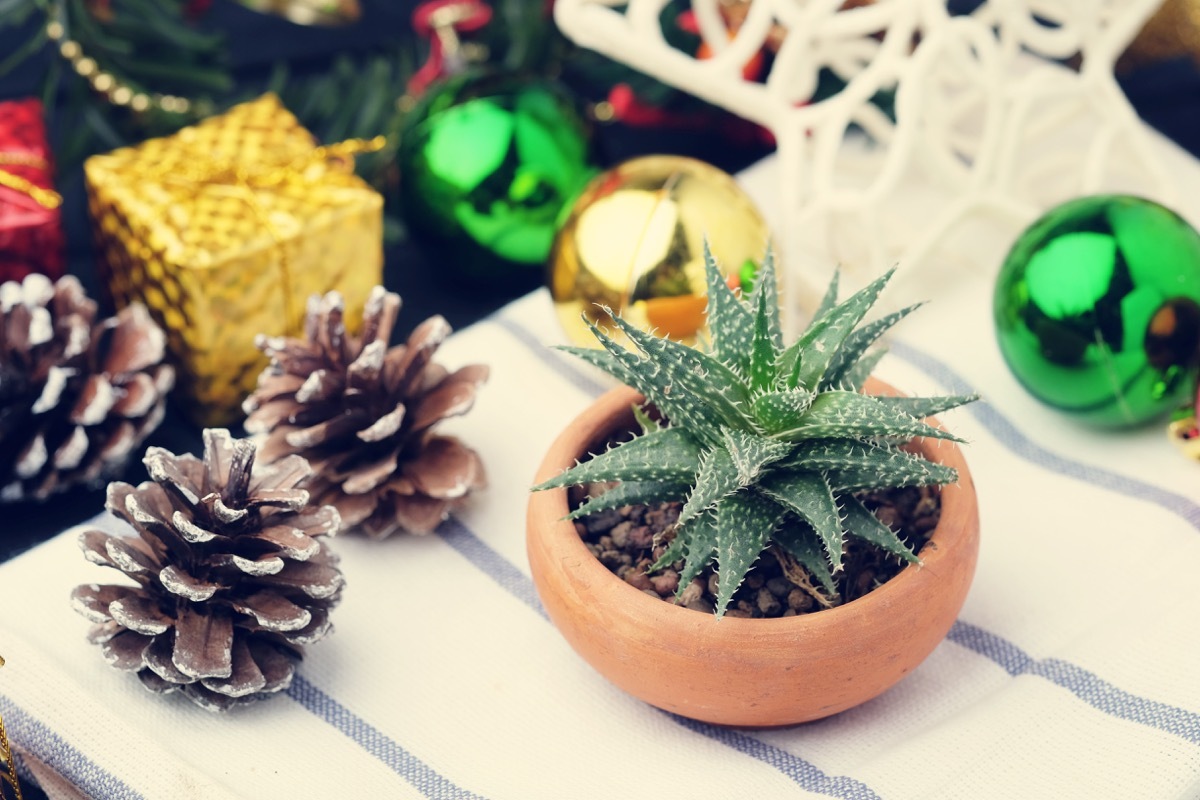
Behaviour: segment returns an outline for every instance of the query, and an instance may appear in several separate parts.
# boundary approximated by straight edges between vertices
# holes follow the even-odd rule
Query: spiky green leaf
[[[770,312],[766,299],[767,295],[765,291],[757,295],[757,304],[754,311],[755,327],[750,351],[749,366],[749,380],[752,391],[765,391],[773,385],[776,375],[776,361],[780,348],[775,341],[775,337],[771,329]],[[773,306],[777,308],[777,300]]]
[[[685,538],[677,533],[670,541],[663,553],[656,561],[647,568],[647,572],[656,572],[661,570],[686,556],[687,551]]]
[[[876,396],[877,401],[891,409],[900,412],[917,419],[923,419],[980,399],[978,394],[964,395],[921,397],[888,397]]]
[[[598,512],[630,505],[639,505],[683,499],[691,488],[689,483],[664,481],[627,481],[618,484],[601,495],[589,498],[567,516],[566,519],[577,519]]]
[[[850,368],[846,372],[839,382],[839,386],[830,388],[838,388],[850,391],[861,391],[868,378],[888,351],[886,348],[880,347],[865,354]]]
[[[714,448],[702,457],[695,488],[685,504],[680,516],[680,523],[684,524],[714,506],[719,500],[740,488],[751,485],[757,481],[765,468],[788,455],[793,448],[790,444],[734,429],[722,429],[724,446]]]
[[[637,358],[632,354],[626,353],[630,358],[623,359],[606,350],[573,346],[556,346],[555,349],[574,356],[589,364],[595,366],[627,385],[641,390],[638,376],[633,369],[633,363]],[[594,332],[598,329],[585,319],[585,321]]]
[[[756,278],[754,287],[748,300],[748,304],[751,309],[764,309],[765,324],[768,338],[775,353],[782,351],[782,328],[780,316],[780,302],[776,274],[776,260],[773,248],[768,247]]]
[[[712,561],[715,555],[717,540],[717,528],[715,514],[710,513],[697,518],[686,526],[680,526],[681,530],[686,531],[686,558],[684,568],[680,573],[679,592],[695,579]]]
[[[739,480],[738,469],[729,450],[721,445],[704,453],[700,460],[693,490],[688,497],[680,513],[679,523],[684,526],[710,509],[722,498],[735,491],[742,485]]]
[[[748,357],[754,332],[753,316],[748,308],[728,285],[713,257],[706,239],[704,246],[704,253],[707,290],[707,321],[711,337],[713,355],[724,363],[744,374],[748,368]]]
[[[849,475],[866,475],[876,481],[878,486],[906,486],[950,483],[957,479],[957,470],[888,445],[847,439],[821,439],[801,444],[788,459],[780,464],[781,468]],[[844,488],[836,484],[834,488]]]
[[[913,417],[889,407],[873,396],[837,390],[818,394],[808,411],[796,426],[772,435],[777,438],[795,441],[818,438],[927,437],[962,441],[947,431],[930,426]]]
[[[734,429],[724,429],[723,434],[725,447],[731,456],[737,471],[738,480],[743,487],[758,479],[764,468],[787,456],[794,448],[788,443]]]
[[[912,563],[919,563],[919,557],[899,537],[896,533],[883,523],[856,498],[849,496],[844,498],[843,509],[847,531],[855,536],[868,542],[888,552],[895,554]]]
[[[840,493],[867,490],[952,483],[957,480],[957,471],[950,467],[921,459],[903,460],[897,459],[889,463],[887,472],[876,468],[851,467],[827,470],[826,477],[834,491]]]
[[[790,429],[798,424],[811,405],[816,394],[802,389],[787,390],[767,392],[756,397],[752,406],[752,412],[761,429],[769,435]]]
[[[681,343],[647,333],[618,317],[616,323],[635,345],[644,353],[648,362],[656,366],[663,384],[661,390],[664,396],[672,400],[681,396],[704,398],[698,409],[715,429],[723,425],[744,428],[750,427],[752,423],[748,416],[750,405],[750,397],[740,377],[717,359]]]
[[[756,491],[740,491],[720,501],[716,509],[716,554],[718,574],[718,593],[716,611],[718,617],[723,616],[734,593],[762,552],[775,529],[786,515],[785,510]]]
[[[831,309],[813,324],[797,341],[781,354],[777,366],[780,374],[787,376],[787,387],[792,388],[817,388],[837,351],[876,300],[880,292],[893,275],[894,268],[883,275],[842,303]]]
[[[640,429],[643,434],[657,430],[662,426],[640,405],[634,404],[632,409],[635,419]]]
[[[917,303],[868,323],[850,333],[835,354],[827,369],[821,384],[822,389],[845,387],[848,374],[866,353],[868,348],[884,333],[909,314],[921,307],[924,303]],[[850,386],[856,390],[859,386]]]
[[[672,394],[671,383],[667,380],[661,367],[650,359],[640,357],[619,344],[589,321],[588,327],[627,378],[622,378],[629,385],[637,389],[676,425],[693,431],[697,438],[713,445],[720,439],[716,431],[721,419],[711,409],[703,396],[685,391],[676,391]]]
[[[769,475],[760,484],[761,491],[808,523],[817,533],[825,549],[826,557],[835,569],[840,565],[843,542],[843,532],[837,502],[829,485],[821,474],[813,472],[786,472]]]
[[[809,330],[837,304],[840,280],[840,269],[836,269],[833,274],[830,282],[817,308],[814,312],[806,331]]]
[[[784,334],[779,319],[779,290],[775,283],[775,253],[769,248],[749,299],[749,305],[754,311],[754,340],[751,344],[749,374],[751,387],[759,391],[768,389],[775,381],[775,362],[784,346]]]
[[[790,518],[773,534],[773,539],[791,555],[817,580],[828,595],[836,596],[837,592],[824,547],[820,538],[812,527],[800,520]]]
[[[640,436],[597,455],[534,487],[539,490],[603,481],[647,481],[677,483],[690,483],[694,480],[700,459],[701,447],[689,433],[678,427],[669,427]]]

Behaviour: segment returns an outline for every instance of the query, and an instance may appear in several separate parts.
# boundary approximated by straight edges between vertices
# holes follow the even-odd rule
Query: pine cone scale
[[[232,644],[231,674],[225,679],[204,679],[200,682],[203,687],[213,692],[232,698],[239,698],[255,694],[263,688],[266,682],[262,673],[254,662],[248,648],[244,642],[238,640]]]
[[[61,472],[75,469],[81,464],[87,452],[88,444],[87,434],[82,427],[76,426],[68,437],[57,449],[54,456],[54,469]]]
[[[317,554],[321,547],[320,542],[308,535],[301,529],[285,525],[277,525],[263,530],[251,538],[252,541],[260,542],[297,561],[306,561]]]
[[[87,638],[90,643],[100,645],[126,630],[117,623],[111,620],[92,626],[87,633]]]
[[[448,500],[459,498],[477,486],[479,463],[476,453],[451,437],[433,437],[417,457],[404,465],[403,473],[420,491],[433,498]]]
[[[397,449],[393,449],[371,464],[357,465],[352,469],[345,471],[349,476],[342,482],[341,487],[346,494],[357,495],[373,491],[393,475],[397,467],[399,453]]]
[[[220,583],[206,581],[193,576],[174,565],[167,565],[158,574],[158,579],[163,588],[171,594],[192,602],[202,602],[211,599],[222,587]]]
[[[161,362],[167,340],[161,329],[154,325],[146,308],[141,305],[134,305],[128,314],[118,318],[111,327],[111,338],[105,363],[106,372],[112,374],[142,374]]]
[[[164,632],[171,627],[171,619],[157,609],[157,604],[142,596],[132,594],[109,603],[108,613],[114,621],[133,631],[144,635],[153,636]]]
[[[311,448],[316,448],[326,443],[339,440],[355,433],[362,421],[363,415],[353,414],[346,414],[325,420],[314,425],[289,431],[284,437],[287,444],[298,451]]]
[[[131,595],[135,591],[133,587],[108,585],[104,586],[93,584],[78,586],[72,593],[71,600],[72,608],[94,623],[101,624],[111,619],[108,609],[111,603]]]
[[[419,494],[411,495],[396,495],[391,504],[391,516],[394,521],[409,530],[416,532],[428,532],[434,530],[445,518],[450,502]],[[381,524],[387,524],[387,520],[381,520]]]
[[[405,418],[407,411],[404,403],[400,403],[369,426],[356,433],[357,438],[367,443],[377,443],[396,435],[400,430]]]
[[[132,671],[141,669],[144,661],[144,653],[153,640],[149,637],[129,630],[124,631],[108,639],[101,644],[101,651],[104,658],[109,665],[121,671]]]
[[[414,431],[424,430],[443,419],[464,414],[473,406],[476,391],[483,380],[455,379],[452,375],[423,397],[414,412],[411,424]],[[485,369],[482,374],[485,380],[487,373]]]
[[[173,661],[175,635],[173,631],[169,635],[157,636],[148,648],[143,652],[143,660],[148,672],[152,672],[161,679],[172,684],[189,684],[198,680],[183,673],[176,667]]]
[[[231,617],[226,613],[197,613],[189,604],[185,603],[178,609],[174,624],[176,634],[172,660],[177,669],[184,674],[195,679],[214,678],[228,678],[232,673],[233,626]]]
[[[292,602],[283,596],[267,592],[260,592],[232,605],[233,609],[252,618],[265,630],[280,633],[304,630],[312,621],[313,617],[311,612]]]

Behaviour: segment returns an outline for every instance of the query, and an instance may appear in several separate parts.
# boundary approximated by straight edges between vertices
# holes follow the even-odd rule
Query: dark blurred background
[[[258,13],[232,0],[195,3],[195,30],[222,38],[220,67],[234,82],[229,96],[244,100],[267,88],[281,88],[286,103],[304,105],[309,111],[296,113],[316,132],[332,139],[359,134],[352,121],[365,115],[371,102],[394,104],[408,75],[424,56],[410,24],[416,0],[362,0],[359,20],[339,27],[302,26],[275,15]],[[80,148],[84,130],[92,138],[82,148],[111,149],[137,135],[97,117],[66,79],[47,85],[47,75],[61,74],[64,61],[46,45],[0,80],[0,99],[40,96],[46,101],[51,140],[59,163],[58,186],[65,198],[64,215],[71,272],[79,276],[90,293],[99,298],[79,157],[63,151]],[[1150,124],[1200,157],[1200,4],[1193,0],[1173,0],[1120,65],[1119,80],[1138,112]],[[431,314],[440,313],[459,329],[540,284],[541,276],[533,274],[482,288],[446,280],[440,265],[446,255],[407,236],[400,225],[391,226],[385,252],[385,283],[405,300],[396,335],[403,335]],[[740,123],[726,117],[718,125],[637,126],[614,122],[594,124],[594,160],[603,167],[640,154],[668,152],[695,156],[733,173],[767,154],[770,148],[760,140],[730,134]],[[43,506],[20,504],[6,507],[0,520],[0,560],[6,559],[103,509],[103,492],[74,490]],[[0,0],[0,66],[26,48],[35,50],[46,26],[45,12],[34,13],[18,25],[11,24],[26,0]],[[606,98],[614,78],[595,57],[579,68],[562,73],[582,107]],[[197,449],[199,430],[172,411],[163,427],[146,442],[178,452]],[[547,5],[539,0],[518,0],[506,20],[513,24],[514,14],[540,14]],[[99,14],[123,0],[69,0],[68,5]],[[654,106],[670,108],[689,102],[647,85]],[[350,93],[362,90],[362,108],[351,115],[339,107]],[[140,463],[133,465],[126,480],[142,480]]]

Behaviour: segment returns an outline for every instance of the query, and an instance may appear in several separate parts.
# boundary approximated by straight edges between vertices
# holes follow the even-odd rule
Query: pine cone
[[[31,274],[22,281],[0,284],[0,502],[31,498],[42,500],[74,484],[97,484],[122,470],[132,452],[163,420],[165,396],[175,381],[172,367],[163,364],[165,336],[141,305],[132,305],[96,326],[96,304],[86,297],[78,280],[68,275],[53,284],[43,275]]]
[[[335,505],[347,528],[358,524],[371,537],[384,538],[399,529],[421,534],[433,530],[471,490],[485,486],[484,468],[476,452],[452,437],[433,434],[433,428],[442,420],[469,411],[477,389],[489,374],[486,365],[469,365],[451,373],[431,360],[436,350],[450,333],[450,326],[438,315],[417,326],[405,345],[387,347],[401,302],[399,296],[377,286],[367,301],[361,334],[355,338],[345,333],[343,299],[335,292],[309,299],[305,340],[260,336],[256,344],[272,361],[260,376],[257,389],[245,402],[247,432],[268,434],[259,454],[267,462],[292,454],[300,454],[312,463],[314,474],[307,485],[317,502]]]
[[[310,506],[308,492],[295,487],[310,473],[305,460],[291,456],[268,468],[254,469],[255,449],[250,439],[233,440],[226,430],[204,430],[204,461],[190,455],[176,456],[160,448],[149,448],[144,462],[153,481],[135,487],[119,481],[108,486],[107,509],[133,527],[138,539],[89,529],[79,537],[87,560],[125,572],[137,585],[83,585],[71,594],[75,609],[95,623],[88,638],[102,647],[106,661],[120,670],[136,671],[146,687],[161,694],[177,690],[207,710],[221,710],[288,688],[304,645],[321,639],[330,631],[329,610],[338,602],[344,581],[335,557],[317,537],[335,534],[341,523],[335,508]]]

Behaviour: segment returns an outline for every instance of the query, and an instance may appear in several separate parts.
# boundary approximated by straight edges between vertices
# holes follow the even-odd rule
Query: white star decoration
[[[691,0],[699,26],[713,57],[702,61],[667,44],[659,22],[666,0],[556,0],[555,17],[563,32],[575,41],[769,128],[778,141],[778,200],[768,215],[788,266],[789,311],[814,304],[836,263],[850,284],[863,284],[891,264],[902,263],[907,279],[975,259],[994,269],[1001,255],[952,246],[972,225],[1004,223],[1014,234],[1048,206],[1074,196],[1104,191],[1126,191],[1172,204],[1170,184],[1113,73],[1114,62],[1159,3],[1155,0],[991,0],[968,16],[950,16],[941,0],[884,0],[842,11],[842,0],[753,0],[739,30],[728,31],[718,0]],[[761,84],[744,78],[743,67],[780,28],[784,35],[770,72]],[[807,103],[824,68],[846,81],[843,90],[816,103]],[[895,120],[871,101],[874,95],[895,89]],[[1074,58],[1082,65],[1076,70],[1050,63]]]

